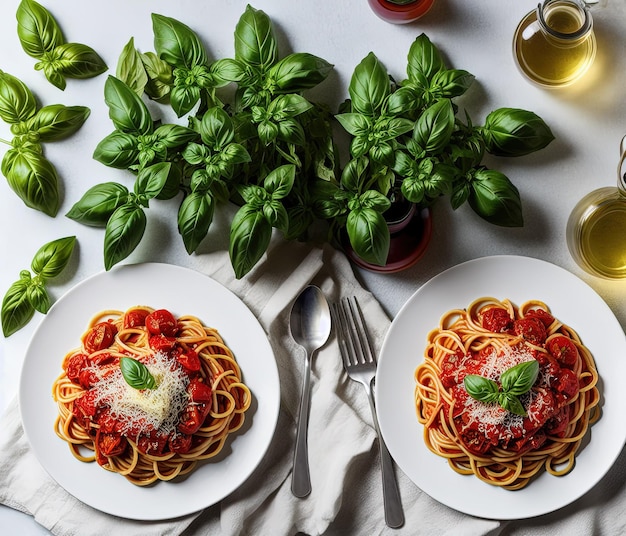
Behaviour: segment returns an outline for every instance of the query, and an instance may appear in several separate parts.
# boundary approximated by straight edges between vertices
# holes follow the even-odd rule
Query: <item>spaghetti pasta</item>
[[[461,474],[474,475],[484,482],[511,490],[521,489],[543,470],[558,477],[572,471],[577,453],[590,425],[600,417],[598,375],[593,357],[574,330],[554,317],[545,303],[536,300],[525,302],[518,307],[506,299],[501,301],[491,297],[481,297],[464,309],[450,310],[441,317],[439,325],[428,334],[424,360],[415,370],[415,402],[418,420],[424,427],[424,441],[432,452],[447,459],[452,469]],[[530,390],[518,396],[524,410],[518,414],[508,410],[492,399],[488,402],[477,400],[467,392],[465,376],[476,375],[490,380],[502,391],[501,374],[515,366],[535,359],[539,365],[539,373]]]
[[[63,371],[53,383],[53,393],[59,412],[55,425],[56,434],[67,442],[73,455],[82,462],[96,462],[105,469],[122,475],[135,485],[142,486],[188,474],[202,461],[215,457],[221,452],[229,435],[242,427],[251,401],[251,392],[243,382],[241,371],[232,352],[216,329],[204,326],[196,316],[188,315],[176,318],[167,310],[136,305],[126,311],[112,310],[101,311],[90,322],[79,347],[68,352],[63,361]]]

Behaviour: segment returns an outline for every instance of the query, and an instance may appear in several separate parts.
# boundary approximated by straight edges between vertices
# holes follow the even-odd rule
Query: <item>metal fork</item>
[[[377,365],[375,356],[360,307],[356,297],[352,296],[341,300],[332,306],[332,311],[336,322],[339,346],[345,371],[351,379],[360,382],[366,390],[379,442],[383,488],[383,496],[386,524],[392,528],[401,527],[404,523],[404,516],[397,482],[392,459],[381,435],[373,395],[375,374]]]

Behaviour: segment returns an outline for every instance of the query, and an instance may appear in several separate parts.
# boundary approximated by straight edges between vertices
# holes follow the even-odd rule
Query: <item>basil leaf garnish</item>
[[[157,386],[156,381],[146,366],[142,363],[135,359],[127,357],[120,357],[120,367],[124,380],[133,388],[138,390],[145,389],[153,389]]]
[[[539,371],[539,363],[535,359],[514,366],[503,372],[500,379],[501,388],[493,380],[477,375],[470,374],[464,377],[464,385],[467,392],[472,398],[485,403],[497,402],[504,409],[515,414],[525,416],[527,413],[518,397],[528,392],[536,381]]]
[[[506,370],[501,376],[502,391],[518,396],[524,394],[530,390],[537,378],[539,371],[539,363],[535,360],[521,363]]]
[[[487,378],[477,375],[472,374],[464,376],[464,385],[467,392],[476,400],[486,403],[491,403],[497,401],[498,399],[499,388],[496,382]]]

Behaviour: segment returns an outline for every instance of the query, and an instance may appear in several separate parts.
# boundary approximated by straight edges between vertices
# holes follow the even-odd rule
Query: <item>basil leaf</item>
[[[39,140],[43,142],[60,141],[72,135],[80,129],[90,114],[89,108],[81,106],[67,106],[60,104],[51,105],[45,106],[38,110],[34,117],[28,120],[27,125],[30,131],[35,132],[39,135]]]
[[[464,377],[464,386],[468,394],[473,398],[481,402],[488,403],[492,403],[498,401],[499,388],[496,382],[482,376],[473,374],[469,374]]]
[[[131,254],[140,242],[145,230],[146,224],[146,217],[142,207],[135,203],[128,203],[117,208],[110,218],[106,226],[104,241],[104,261],[106,271],[110,270],[113,266],[127,257]]]
[[[115,210],[128,202],[129,192],[125,186],[112,182],[106,182],[92,187],[85,193],[79,201],[75,203],[66,215],[69,218],[82,224],[99,227],[105,227],[107,222]]]
[[[13,190],[22,200],[26,206],[40,211],[52,217],[56,216],[60,204],[59,185],[59,179],[55,168],[41,153],[28,150],[11,149],[6,152],[2,162],[2,172]]]
[[[539,363],[535,360],[531,360],[514,366],[508,369],[502,374],[500,379],[503,391],[512,395],[518,396],[524,394],[529,391],[536,381],[539,371]]]
[[[200,99],[201,91],[198,86],[183,86],[175,85],[171,90],[169,98],[170,98],[170,103],[177,116],[180,117],[190,112]]]
[[[65,42],[62,32],[57,22],[47,9],[33,0],[22,0],[19,5],[16,14],[18,25],[17,32],[20,43],[26,54],[34,58],[39,58]]]
[[[213,150],[219,151],[232,141],[234,137],[234,126],[230,117],[221,107],[211,107],[204,115],[200,123],[200,133],[203,142]]]
[[[475,78],[472,74],[464,70],[450,69],[446,69],[438,72],[434,75],[431,84],[431,89],[441,95],[442,97],[450,99],[464,94],[472,84]]]
[[[138,148],[139,142],[136,136],[122,132],[115,131],[99,142],[93,154],[93,158],[98,161],[107,166],[119,169],[127,169],[137,162],[140,152]]]
[[[153,132],[153,122],[148,109],[144,103],[138,95],[122,81],[110,75],[105,84],[104,95],[105,93],[105,101],[109,109],[109,116],[117,130],[127,134],[138,135],[145,135]]]
[[[57,239],[47,243],[40,248],[35,255],[32,261],[31,266],[32,271],[45,280],[56,277],[63,271],[69,262],[72,253],[76,242],[76,236],[68,236],[68,237]]]
[[[178,230],[182,238],[186,250],[188,254],[194,253],[207,234],[213,218],[214,208],[214,201],[212,196],[208,193],[192,192],[182,202],[178,212]]]
[[[51,305],[51,301],[48,293],[42,281],[34,278],[26,290],[26,298],[35,311],[45,314],[49,311]]]
[[[486,150],[494,155],[503,156],[522,156],[544,148],[555,138],[545,122],[533,112],[511,108],[502,108],[492,112],[487,116],[484,127],[480,130],[484,139]]]
[[[7,73],[0,71],[0,118],[4,121],[10,124],[16,124],[25,121],[34,116],[37,110],[37,104],[34,96],[28,87],[19,79]]]
[[[365,187],[366,173],[369,161],[366,157],[352,158],[345,167],[341,176],[341,185],[347,190],[354,193],[360,193]]]
[[[344,129],[350,134],[354,136],[363,136],[370,132],[372,125],[371,120],[365,115],[358,113],[343,113],[335,116],[335,117]]]
[[[521,200],[517,189],[505,175],[497,171],[485,169],[478,169],[470,183],[471,190],[468,201],[472,209],[481,217],[492,224],[509,227],[523,227],[523,220]]]
[[[429,82],[433,79],[434,75],[445,68],[444,62],[440,52],[432,43],[426,35],[423,33],[418,36],[409,49],[408,57],[407,74],[410,81],[418,82],[423,78]]]
[[[235,59],[248,65],[260,68],[262,70],[266,70],[276,63],[278,54],[276,41],[270,19],[263,11],[255,9],[248,4],[245,11],[240,18],[235,29]]]
[[[404,86],[405,87],[400,87],[389,96],[387,103],[387,112],[393,116],[407,114],[422,107],[423,103],[423,96],[414,87]]]
[[[30,279],[21,278],[12,284],[3,298],[1,310],[1,319],[3,334],[7,338],[23,327],[34,317],[35,310],[27,297],[27,290],[30,285]]]
[[[357,66],[352,75],[348,90],[350,95],[353,110],[359,113],[370,115],[375,115],[380,112],[386,99],[391,93],[391,87],[389,77],[385,69],[373,52],[370,52]]]
[[[106,64],[93,48],[87,45],[79,43],[65,43],[58,46],[54,49],[54,58],[52,66],[57,73],[65,77],[76,79],[85,79],[97,76],[105,72],[108,68]]]
[[[390,234],[385,220],[382,214],[373,208],[364,208],[360,207],[350,211],[347,220],[346,228],[350,243],[357,255],[367,262],[382,266],[386,263],[390,245]]]
[[[455,126],[455,122],[454,111],[450,99],[442,99],[437,102],[425,110],[418,119],[413,130],[413,138],[424,151],[431,154],[438,154],[442,152],[449,143]]]
[[[280,201],[273,199],[263,205],[263,213],[269,224],[286,234],[288,232],[289,224],[289,217],[287,211]]]
[[[155,54],[151,52],[147,52],[140,55],[148,80],[145,86],[145,92],[151,99],[164,104],[169,103],[169,97],[173,80],[173,69],[168,63],[162,60]]]
[[[236,278],[239,279],[246,275],[259,261],[269,246],[272,233],[272,227],[263,213],[254,207],[246,204],[241,207],[234,216],[231,226],[230,235],[229,254]]]
[[[296,169],[294,165],[289,164],[278,167],[270,172],[265,179],[263,185],[265,189],[271,196],[271,198],[275,200],[282,199],[288,195],[294,184],[296,173]]]
[[[152,18],[155,50],[160,58],[169,64],[176,67],[182,67],[189,69],[199,65],[206,65],[209,61],[205,50],[201,42],[195,32],[181,22],[173,18],[153,13]]]
[[[323,59],[308,53],[292,53],[276,63],[268,72],[266,85],[271,89],[275,87],[277,91],[286,92],[300,92],[316,86],[327,78],[334,67]]]
[[[150,199],[154,198],[159,195],[167,183],[172,165],[170,162],[160,162],[142,169],[138,174],[134,189],[135,194],[144,196]]]
[[[527,413],[518,397],[509,393],[501,392],[498,397],[498,402],[501,407],[510,412],[522,416],[526,416]]]
[[[185,145],[196,139],[198,135],[194,130],[180,125],[172,124],[163,124],[154,131],[154,138],[168,149],[176,149]]]
[[[150,372],[146,365],[135,359],[128,357],[120,357],[120,368],[124,379],[130,387],[138,390],[149,389],[155,389],[157,386],[156,380]]]
[[[116,70],[116,78],[123,82],[139,96],[143,94],[149,79],[141,55],[134,45],[134,38],[132,37],[123,48],[119,58]]]

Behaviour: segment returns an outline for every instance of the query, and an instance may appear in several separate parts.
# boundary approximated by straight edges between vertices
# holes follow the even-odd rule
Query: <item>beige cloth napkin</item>
[[[342,296],[356,295],[361,303],[375,346],[379,349],[391,322],[375,298],[359,284],[345,256],[329,247],[322,248],[274,240],[262,264],[242,280],[234,280],[226,251],[212,252],[202,256],[202,271],[229,288],[247,304],[266,330],[278,364],[281,387],[281,409],[274,438],[260,466],[241,487],[219,503],[195,514],[174,520],[144,522],[115,518],[85,505],[57,485],[37,462],[23,434],[17,401],[12,402],[0,421],[5,432],[0,447],[0,502],[34,516],[35,520],[56,535],[79,535],[231,535],[278,536],[302,533],[310,535],[445,535],[449,536],[543,534],[546,527],[556,534],[619,534],[626,527],[620,507],[620,497],[626,494],[622,484],[624,460],[598,488],[567,510],[534,520],[511,524],[469,517],[441,505],[419,490],[400,470],[396,468],[406,520],[403,529],[390,529],[385,525],[378,448],[367,398],[361,385],[348,379],[343,371],[334,335],[313,361],[309,437],[312,492],[306,499],[294,498],[290,489],[295,430],[302,380],[303,356],[289,335],[288,318],[292,302],[303,287],[312,282],[321,287],[330,302]],[[609,511],[597,508],[604,502]]]

